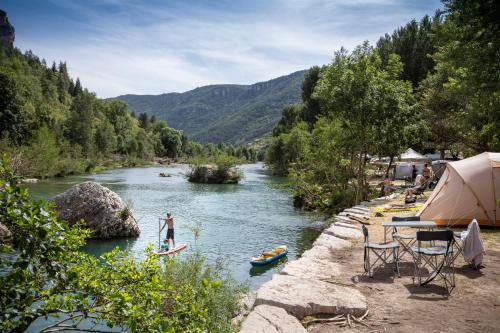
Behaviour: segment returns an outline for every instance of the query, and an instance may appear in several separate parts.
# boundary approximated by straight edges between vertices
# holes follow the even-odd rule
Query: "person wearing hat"
[[[174,232],[174,219],[170,212],[169,213],[168,211],[167,216],[164,220],[165,222],[163,226],[160,231],[161,232],[167,225],[167,234],[166,239],[169,243],[169,248],[171,249],[175,247]],[[172,244],[170,244],[171,240]]]

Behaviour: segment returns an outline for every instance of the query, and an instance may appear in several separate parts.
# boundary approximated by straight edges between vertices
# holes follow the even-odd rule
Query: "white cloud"
[[[61,3],[73,10],[81,10],[80,14],[88,18],[88,24],[74,22],[75,27],[83,28],[86,33],[76,40],[60,39],[55,36],[39,39],[23,39],[20,46],[29,49],[50,61],[66,60],[72,76],[79,76],[84,86],[97,93],[102,98],[128,93],[147,94],[189,90],[202,85],[218,83],[254,83],[315,65],[321,65],[330,61],[334,51],[343,46],[351,48],[367,39],[373,42],[385,32],[389,32],[412,17],[409,12],[379,13],[365,17],[363,12],[342,11],[341,4],[322,0],[310,2],[295,0],[274,7],[275,12],[227,13],[199,7],[189,8],[189,13],[177,13],[165,8],[149,8],[132,1],[125,3],[124,10],[112,16],[106,16],[71,2]],[[376,4],[382,6],[390,4],[391,0],[357,0],[355,5]],[[110,4],[117,0],[105,0]]]

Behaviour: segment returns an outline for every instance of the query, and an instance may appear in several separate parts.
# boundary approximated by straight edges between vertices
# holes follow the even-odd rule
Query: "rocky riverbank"
[[[334,218],[332,225],[323,232],[314,243],[312,248],[304,252],[299,259],[287,263],[282,271],[258,289],[252,310],[241,325],[241,332],[245,333],[256,332],[307,332],[306,322],[319,317],[344,316],[346,322],[353,318],[363,317],[368,311],[366,297],[356,289],[335,280],[345,266],[333,261],[333,252],[350,248],[353,242],[363,237],[360,227],[361,223],[370,224],[370,209],[365,205],[359,205],[345,210]]]

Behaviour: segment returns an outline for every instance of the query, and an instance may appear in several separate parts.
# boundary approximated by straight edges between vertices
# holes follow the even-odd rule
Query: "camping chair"
[[[411,253],[411,246],[413,246],[416,241],[416,232],[404,233],[398,232],[396,227],[393,227],[392,238],[398,241],[403,248],[403,249],[399,254],[399,258],[400,260],[405,253]],[[403,217],[393,216],[391,221],[402,221],[400,222],[409,221],[407,222],[414,221],[420,221],[420,216],[413,216]]]
[[[369,242],[368,230],[366,226],[362,224],[362,229],[364,236],[364,271],[369,273],[369,277],[373,277],[373,272],[372,268],[376,263],[380,261],[385,264],[389,264],[387,257],[387,252],[392,252],[393,262],[395,265],[398,276],[400,276],[398,261],[398,257],[399,243],[394,241],[386,243],[373,243]],[[370,261],[370,252],[373,252],[377,258],[372,264]]]
[[[421,186],[417,188],[413,194],[416,196],[420,196],[422,198],[426,198],[425,191],[426,190],[429,183],[429,182],[428,178]]]
[[[454,245],[454,235],[453,231],[448,229],[443,231],[418,231],[416,234],[417,243],[418,245],[411,248],[414,255],[415,275],[414,280],[417,275],[420,286],[424,286],[432,281],[439,276],[444,280],[446,291],[447,289],[448,295],[455,286],[454,261],[453,249]],[[421,273],[423,268],[427,268],[429,271],[428,277],[422,283],[422,277]],[[435,245],[434,241],[445,241],[447,245]],[[429,242],[429,247],[422,247],[422,242]],[[442,256],[442,260],[438,261],[438,256]]]

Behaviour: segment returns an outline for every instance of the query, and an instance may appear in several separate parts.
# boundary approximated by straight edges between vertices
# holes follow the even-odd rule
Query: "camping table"
[[[434,221],[387,221],[382,223],[382,225],[384,228],[384,242],[387,242],[387,235],[391,232],[391,228],[398,227],[406,227],[431,230],[437,226]],[[397,240],[403,247],[405,249],[409,252],[409,244],[403,244],[404,240],[397,238]],[[414,254],[410,253],[412,256]]]

